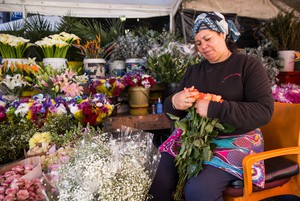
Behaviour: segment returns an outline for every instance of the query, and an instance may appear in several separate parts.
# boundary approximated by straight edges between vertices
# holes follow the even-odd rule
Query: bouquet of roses
[[[192,107],[188,109],[188,113],[187,117],[181,120],[177,117],[173,115],[169,114],[172,119],[175,120],[175,128],[179,129],[176,133],[177,137],[181,139],[178,145],[179,151],[175,153],[177,154],[175,158],[176,166],[178,167],[179,179],[174,197],[174,200],[181,200],[183,188],[187,179],[197,175],[202,169],[202,165],[203,161],[210,161],[213,156],[213,150],[215,145],[210,142],[215,137],[216,137],[219,131],[230,132],[234,130],[233,126],[226,125],[222,125],[218,119],[213,119],[205,117],[200,117],[193,105]],[[212,101],[221,102],[223,101],[220,96],[212,94],[199,93],[197,89],[184,89],[187,90],[193,90],[194,92],[198,92],[198,95],[193,98],[198,99],[204,99]]]
[[[106,95],[108,97],[115,97],[119,96],[124,89],[125,89],[125,85],[123,83],[123,79],[120,77],[111,77],[107,78],[103,78],[97,79],[92,80],[89,87],[92,94],[98,93],[102,93]]]
[[[145,88],[149,88],[155,84],[156,82],[154,78],[150,75],[142,73],[137,71],[132,71],[134,72],[127,73],[121,78],[123,78],[123,82],[125,86],[132,87],[136,87],[140,86]]]
[[[33,200],[40,201],[44,200],[45,196],[44,195],[45,189],[40,179],[37,178],[32,180],[26,180],[22,177],[25,175],[29,172],[33,170],[35,166],[32,164],[28,164],[24,165],[18,165],[5,172],[5,173],[0,175],[0,200]]]
[[[95,94],[91,97],[79,96],[73,99],[68,102],[68,106],[75,119],[83,125],[87,125],[88,124],[94,126],[94,125],[98,125],[103,121],[105,117],[111,115],[114,106],[113,106],[104,94],[98,93],[100,94]]]

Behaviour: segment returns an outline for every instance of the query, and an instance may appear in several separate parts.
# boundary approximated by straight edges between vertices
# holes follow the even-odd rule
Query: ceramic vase
[[[281,68],[280,67],[280,71],[287,72],[295,71],[294,70],[295,61],[294,63],[295,55],[295,51],[293,50],[282,50],[284,51],[280,51],[278,52],[278,56],[280,63],[281,64],[279,64]]]
[[[44,58],[43,61],[42,60],[44,66],[51,65],[53,68],[59,70],[57,71],[62,71],[66,69],[67,69],[68,65],[67,59],[63,58]]]
[[[84,59],[83,62],[83,69],[84,73],[89,76],[90,79],[94,79],[102,77],[105,77],[105,68],[106,60],[104,59],[98,58],[96,59]]]

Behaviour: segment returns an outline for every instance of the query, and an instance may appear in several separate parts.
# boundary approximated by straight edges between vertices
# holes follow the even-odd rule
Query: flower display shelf
[[[138,116],[130,115],[123,115],[111,117],[111,116],[105,119],[103,123],[103,128],[104,132],[111,132],[115,131],[122,126],[126,126],[142,130],[155,130],[170,129],[171,127],[171,122],[165,114],[148,114],[146,115],[136,115]]]

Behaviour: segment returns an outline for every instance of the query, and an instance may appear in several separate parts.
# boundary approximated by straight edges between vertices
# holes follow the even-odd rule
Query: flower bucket
[[[129,110],[129,114],[135,116],[141,115],[145,115],[149,114],[148,107],[141,107],[139,108],[130,108]]]
[[[116,60],[114,61],[109,63],[109,69],[110,75],[115,76],[122,76],[126,73],[125,62],[124,60]]]
[[[145,64],[146,61],[144,59],[140,58],[129,58],[131,59],[127,59],[125,60],[126,68],[126,72],[129,73],[133,71],[138,71],[144,73],[145,73],[146,69]]]
[[[10,64],[15,62],[16,63],[21,63],[19,64],[26,63],[27,63],[27,59],[13,58],[4,58],[2,59],[2,63],[3,65],[6,61],[7,62],[9,67],[10,65]]]
[[[105,59],[104,59],[98,58],[100,59],[84,59],[83,62],[83,72],[87,74],[90,78],[90,79],[94,79],[98,77],[105,77],[105,66],[106,62]]]
[[[278,53],[278,57],[280,62],[279,66],[280,64],[280,71],[287,72],[289,72],[294,71],[294,67],[295,61],[294,63],[295,55],[295,51],[293,50],[285,50],[283,51],[279,51]]]
[[[67,59],[63,58],[44,58],[43,60],[43,64],[44,66],[51,65],[53,68],[59,70],[57,71],[61,71],[65,69],[66,69],[68,64]]]
[[[149,88],[139,87],[129,87],[128,89],[129,103],[130,107],[135,108],[141,108],[148,107],[149,105],[149,94],[150,90]]]

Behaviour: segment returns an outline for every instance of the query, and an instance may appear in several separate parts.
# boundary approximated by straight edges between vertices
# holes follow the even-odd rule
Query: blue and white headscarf
[[[234,21],[229,20],[226,22],[225,18],[221,13],[217,12],[209,12],[207,13],[203,13],[199,15],[198,16],[195,21],[192,30],[192,37],[194,38],[196,35],[200,30],[209,29],[221,33],[219,32],[225,33],[226,37],[228,38],[232,37],[235,43],[240,36],[240,33],[235,26],[233,22]]]

